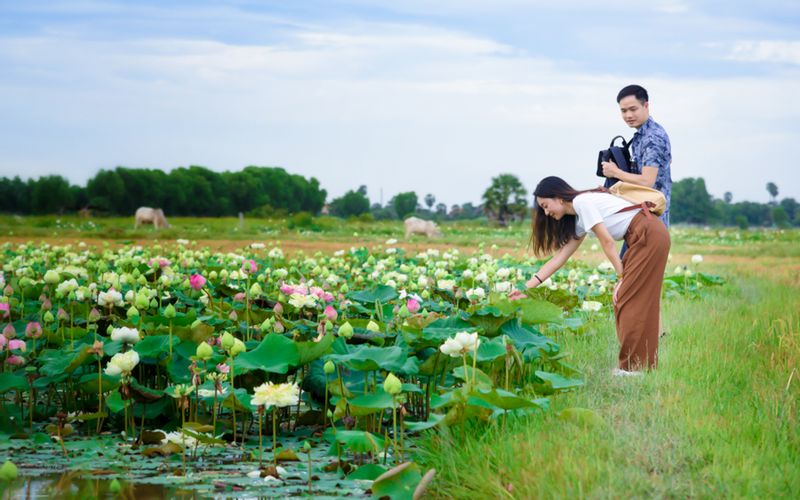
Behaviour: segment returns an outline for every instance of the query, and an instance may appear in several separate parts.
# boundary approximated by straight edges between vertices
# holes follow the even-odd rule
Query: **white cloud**
[[[800,41],[790,41],[762,40],[760,41],[741,41],[734,43],[727,57],[732,60],[748,62],[765,63],[776,63],[800,65]]]

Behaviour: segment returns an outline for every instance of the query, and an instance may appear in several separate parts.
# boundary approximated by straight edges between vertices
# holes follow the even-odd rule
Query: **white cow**
[[[170,225],[167,221],[162,209],[158,208],[144,207],[139,207],[135,213],[135,228],[138,228],[141,224],[152,223],[156,229],[164,227],[168,228]]]
[[[415,217],[410,217],[404,221],[405,233],[405,238],[408,239],[410,235],[415,234],[425,235],[429,238],[433,238],[442,236],[442,234],[435,222],[423,220]]]

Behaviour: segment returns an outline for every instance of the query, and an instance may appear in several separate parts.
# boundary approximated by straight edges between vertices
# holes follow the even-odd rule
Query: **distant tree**
[[[446,216],[447,212],[447,205],[441,202],[436,205],[436,211],[437,215],[442,216]]]
[[[330,211],[332,215],[343,217],[357,216],[366,213],[370,211],[370,205],[369,200],[366,195],[366,186],[361,186],[357,191],[349,191],[341,197],[333,200],[330,204]]]
[[[73,191],[68,181],[63,177],[56,175],[42,177],[35,181],[32,181],[30,193],[31,197],[31,209],[33,213],[46,214],[62,213],[66,210],[74,210],[74,206]]]
[[[435,196],[433,194],[429,193],[429,194],[425,195],[424,200],[428,208],[428,210],[431,210],[436,200]]]
[[[710,222],[715,216],[712,202],[710,194],[706,191],[705,181],[701,178],[686,178],[674,183],[673,182],[670,209],[670,214],[671,222],[682,222],[698,224],[705,224]]]
[[[776,199],[778,195],[778,188],[776,184],[772,182],[768,182],[766,186],[766,188],[772,199],[770,203],[775,204],[776,203]]]
[[[790,220],[786,212],[783,207],[779,206],[773,207],[771,212],[772,220],[774,225],[780,228],[788,228],[790,225],[789,220]]]
[[[484,211],[489,218],[495,221],[502,226],[507,225],[510,220],[517,219],[524,219],[528,206],[526,199],[526,191],[520,180],[514,174],[503,174],[492,179],[492,183],[483,195],[484,204],[483,202]]]
[[[729,204],[732,202],[733,198],[733,196],[731,192],[730,191],[726,191],[724,194],[724,199],[725,203]]]
[[[793,198],[784,198],[779,204],[785,211],[787,216],[790,221],[796,224],[800,221],[798,221],[798,217],[800,217],[800,204]]]
[[[418,203],[416,192],[404,192],[396,195],[391,199],[389,203],[394,209],[397,215],[401,220],[406,218],[409,215],[416,211]]]

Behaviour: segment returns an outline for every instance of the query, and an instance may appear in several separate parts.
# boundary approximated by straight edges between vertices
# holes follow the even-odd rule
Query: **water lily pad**
[[[290,339],[278,334],[268,334],[256,348],[251,351],[241,354],[235,359],[234,367],[237,375],[253,370],[261,370],[270,373],[278,373],[283,374],[287,373],[290,366],[298,366],[300,359],[299,351],[295,343]]]

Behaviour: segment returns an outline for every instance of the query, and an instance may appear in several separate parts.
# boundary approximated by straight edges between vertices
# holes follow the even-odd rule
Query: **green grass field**
[[[568,396],[554,399],[554,410],[539,417],[510,421],[505,429],[498,425],[486,432],[473,428],[466,439],[434,435],[421,442],[425,464],[438,470],[436,496],[462,498],[506,497],[523,498],[685,498],[794,497],[800,489],[800,428],[797,423],[800,394],[800,272],[797,258],[759,257],[759,245],[752,244],[747,261],[714,265],[711,270],[729,278],[729,284],[701,299],[674,298],[665,302],[663,322],[668,335],[661,340],[659,369],[638,379],[612,377],[610,373],[616,358],[617,346],[612,319],[596,321],[590,335],[562,335],[556,339],[572,354],[572,362],[585,373],[586,386]],[[559,412],[567,408],[589,408],[596,416],[581,422],[559,418]]]

